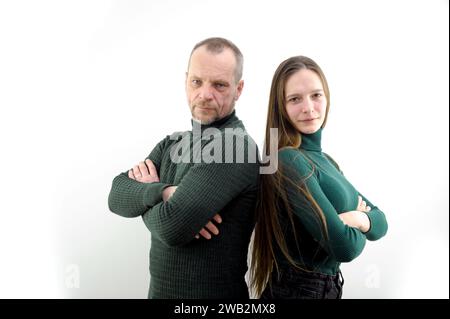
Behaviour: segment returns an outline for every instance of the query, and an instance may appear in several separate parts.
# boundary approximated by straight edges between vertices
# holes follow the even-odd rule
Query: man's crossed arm
[[[141,162],[128,171],[128,176],[129,178],[142,183],[155,183],[160,182],[156,167],[150,159],[146,159],[145,162]],[[207,239],[211,239],[212,238],[211,234],[215,235],[219,235],[219,230],[213,222],[209,221],[195,236],[198,240],[201,236]],[[177,186],[167,186],[162,192],[162,198],[164,202],[168,201],[171,196],[176,192]],[[223,221],[219,214],[216,214],[213,218],[214,221],[219,224]]]

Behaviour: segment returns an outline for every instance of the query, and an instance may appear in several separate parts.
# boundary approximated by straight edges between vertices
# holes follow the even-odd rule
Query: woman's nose
[[[303,113],[307,113],[312,111],[313,109],[313,103],[310,98],[305,98],[301,106],[301,112]]]

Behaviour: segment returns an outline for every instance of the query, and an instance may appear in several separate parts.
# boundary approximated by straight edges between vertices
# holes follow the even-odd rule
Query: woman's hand
[[[358,196],[358,204],[356,210],[359,211],[367,213],[370,212],[371,209],[369,205],[368,207],[365,201],[364,202],[361,196]]]
[[[361,232],[365,233],[366,232],[370,229],[370,220],[366,213],[360,211],[354,210],[356,211],[351,211],[339,214],[339,218],[343,221],[344,224],[349,226],[350,227],[358,228]]]
[[[361,196],[358,196],[358,202],[357,209],[353,211],[346,212],[338,215],[345,225],[347,225],[350,227],[358,228],[362,233],[368,232],[370,228],[370,220],[367,214],[371,210],[370,206],[367,206],[365,201],[363,201]]]

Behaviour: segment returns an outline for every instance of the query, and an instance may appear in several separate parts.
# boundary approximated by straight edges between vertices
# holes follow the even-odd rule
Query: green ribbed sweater
[[[366,239],[374,241],[384,236],[388,228],[384,213],[356,190],[337,168],[332,158],[322,152],[321,143],[322,129],[313,134],[301,134],[302,141],[300,148],[286,148],[279,151],[279,162],[285,173],[295,182],[299,182],[305,177],[310,176],[305,183],[312,196],[323,211],[326,221],[329,240],[325,241],[320,225],[312,213],[311,207],[303,195],[290,186],[286,185],[289,201],[295,217],[295,227],[298,238],[298,248],[285,210],[281,210],[281,220],[286,233],[289,251],[295,260],[310,270],[326,274],[335,275],[339,269],[340,263],[351,261],[361,253],[366,243]],[[355,210],[358,203],[359,194],[371,209],[368,214],[371,226],[368,232],[363,233],[358,229],[347,226],[339,219],[338,214]],[[277,249],[277,259],[283,267],[289,267],[286,258]]]
[[[232,150],[237,154],[248,150],[250,144],[256,145],[246,133],[242,123],[234,113],[210,125],[201,125],[202,139],[191,131],[183,132],[184,138],[189,137],[191,151],[195,142],[200,144],[202,150],[215,155],[216,150],[221,151],[222,163],[215,162],[209,163],[193,161],[192,151],[189,160],[178,163],[171,162],[170,151],[182,138],[172,139],[168,136],[155,147],[147,158],[154,162],[161,182],[151,183],[141,183],[128,178],[126,171],[114,178],[108,202],[111,211],[125,217],[133,217],[142,216],[144,222],[151,234],[149,298],[249,298],[248,291],[244,276],[247,270],[247,250],[254,224],[253,216],[258,184],[259,164],[250,160],[245,156],[244,162],[225,163],[225,149]],[[209,240],[193,238],[217,212],[222,216],[222,223],[218,225],[219,233]],[[162,190],[171,185],[177,185],[177,190],[167,202],[162,202]],[[226,128],[243,130],[245,135],[228,139]],[[215,140],[207,139],[208,128],[217,128],[220,132]]]

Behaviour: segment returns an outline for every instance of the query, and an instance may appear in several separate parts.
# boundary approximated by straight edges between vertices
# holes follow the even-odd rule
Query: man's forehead
[[[205,65],[200,65],[196,66],[192,64],[187,73],[189,75],[187,76],[196,77],[221,77],[226,78],[234,75],[234,71],[233,68],[227,68],[213,67]]]
[[[218,78],[228,79],[234,76],[234,72],[235,68],[233,63],[228,61],[224,61],[211,59],[192,59],[188,71],[188,76],[192,77],[207,78],[220,79]]]
[[[190,65],[199,68],[205,67],[208,68],[212,68],[214,67],[224,69],[234,69],[236,62],[235,57],[233,53],[230,49],[225,48],[222,52],[218,53],[209,51],[202,47],[200,47],[194,51],[191,57],[190,61]]]

